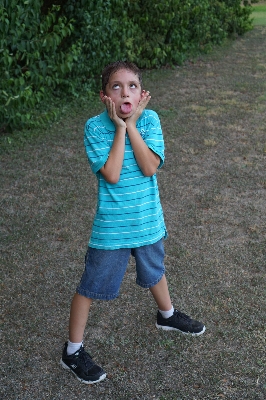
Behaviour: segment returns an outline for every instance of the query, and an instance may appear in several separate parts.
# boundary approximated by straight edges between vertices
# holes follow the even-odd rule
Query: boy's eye
[[[114,85],[113,83],[112,89],[117,90],[120,88],[120,84],[119,83],[115,83]],[[129,85],[130,89],[134,89],[137,88],[137,84],[135,83],[130,83]]]

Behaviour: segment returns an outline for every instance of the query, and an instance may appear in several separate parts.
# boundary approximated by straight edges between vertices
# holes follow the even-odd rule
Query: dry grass
[[[145,399],[149,400],[264,399],[266,394],[265,314],[266,219],[265,215],[266,191],[265,167],[266,145],[266,52],[266,28],[258,28],[205,58],[187,64],[181,68],[146,72],[145,77],[146,87],[152,94],[151,106],[160,114],[166,142],[166,163],[158,175],[161,196],[170,237],[165,243],[167,255],[165,261],[171,294],[176,307],[204,321],[208,330],[202,337],[193,338],[157,331],[154,325],[156,309],[150,294],[135,285],[134,264],[130,264],[121,289],[121,296],[113,302],[94,302],[84,344],[108,373],[108,379],[95,386],[82,385],[59,366],[62,347],[67,335],[69,305],[83,268],[83,259],[95,208],[96,182],[87,164],[82,141],[84,121],[102,107],[97,103],[93,109],[73,110],[73,114],[48,130],[46,136],[36,139],[22,149],[2,156],[1,220],[2,292],[1,398],[10,400],[35,399],[126,400]]]

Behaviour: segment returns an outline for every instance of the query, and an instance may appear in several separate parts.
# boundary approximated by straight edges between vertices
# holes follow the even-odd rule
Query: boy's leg
[[[135,258],[136,262],[137,277],[136,281],[142,288],[149,288],[158,306],[159,310],[157,314],[157,320],[156,327],[165,330],[176,330],[186,334],[199,335],[205,331],[205,327],[202,323],[192,319],[188,316],[174,309],[172,305],[168,289],[167,281],[164,272],[164,252],[163,241],[162,239],[154,244],[143,246],[133,249],[132,254]],[[153,282],[158,282],[155,284],[151,282]]]
[[[69,340],[73,343],[79,343],[83,341],[84,332],[86,325],[91,304],[92,304],[92,299],[87,298],[75,292],[75,294],[72,301],[70,313],[69,326]]]
[[[69,339],[71,343],[71,346],[69,346],[69,342],[66,342],[64,346],[62,358],[60,362],[63,367],[64,368],[72,372],[80,382],[88,384],[96,383],[104,379],[106,375],[102,368],[94,363],[89,353],[85,351],[82,343],[85,329],[92,300],[76,293],[73,298],[70,311],[69,330]],[[78,347],[74,353],[68,354],[68,347],[72,347]]]
[[[106,250],[101,250],[89,248],[85,257],[85,268],[79,285],[72,301],[70,314],[69,327],[69,342],[65,344],[61,361],[62,366],[67,369],[72,371],[81,382],[88,383],[95,383],[100,381],[106,377],[106,375],[102,368],[98,366],[92,361],[91,357],[84,349],[82,343],[86,324],[92,300],[90,297],[92,292],[98,299],[110,300],[116,297],[119,292],[119,288],[125,272],[130,254],[130,249]]]
[[[171,310],[172,306],[172,305],[169,293],[167,282],[165,275],[163,275],[162,279],[154,286],[150,288],[150,290],[158,306],[159,310],[163,311],[167,311]]]
[[[175,330],[185,334],[192,334],[193,336],[197,336],[203,334],[205,330],[205,326],[200,322],[192,319],[187,315],[177,310],[173,309],[168,289],[167,281],[165,275],[163,275],[162,279],[154,286],[150,288],[150,290],[158,306],[159,310],[157,314],[157,320],[156,327],[165,330]],[[164,318],[165,315],[169,314],[165,311],[169,311],[172,316]]]

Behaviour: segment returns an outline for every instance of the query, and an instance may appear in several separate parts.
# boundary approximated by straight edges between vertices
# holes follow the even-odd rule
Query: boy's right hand
[[[115,108],[115,104],[110,97],[104,96],[104,103],[106,106],[108,114],[110,118],[113,122],[115,124],[116,128],[120,128],[122,127],[126,129],[126,124],[124,120],[117,116],[116,110]]]
[[[111,184],[115,184],[119,181],[124,159],[125,145],[126,123],[120,118],[117,115],[115,107],[115,104],[110,97],[104,96],[101,98],[106,107],[109,116],[115,125],[116,131],[110,152],[107,160],[103,167],[100,170],[105,180]]]

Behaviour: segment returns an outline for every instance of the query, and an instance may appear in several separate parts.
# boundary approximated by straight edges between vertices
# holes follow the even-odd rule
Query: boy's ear
[[[102,89],[100,92],[100,98],[103,103],[105,103],[104,97],[105,99],[105,95]]]

